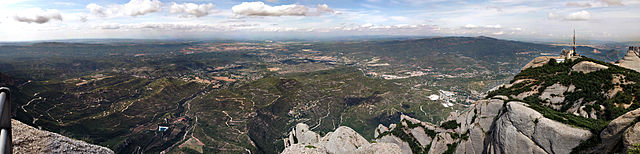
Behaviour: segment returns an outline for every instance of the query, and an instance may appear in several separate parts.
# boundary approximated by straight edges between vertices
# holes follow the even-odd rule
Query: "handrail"
[[[11,130],[11,115],[10,92],[9,88],[5,87],[0,87],[0,154],[11,154],[13,151],[12,139]]]

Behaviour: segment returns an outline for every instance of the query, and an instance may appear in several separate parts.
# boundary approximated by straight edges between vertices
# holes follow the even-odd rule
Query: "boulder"
[[[370,143],[366,139],[361,136],[351,128],[344,126],[340,126],[342,127],[337,128],[334,132],[322,138],[320,145],[326,148],[328,153],[354,153],[356,149]]]
[[[634,147],[634,145],[639,144],[640,144],[640,122],[638,122],[629,128],[625,131],[623,137],[623,143],[625,148],[626,146],[625,150],[627,150],[630,148]],[[626,153],[625,151],[624,153]]]
[[[316,133],[312,131],[309,130],[309,126],[303,123],[300,123],[296,125],[295,130],[294,129],[295,134],[294,134],[297,139],[298,143],[303,144],[309,144],[318,142],[318,141],[320,138],[320,136]]]
[[[613,146],[619,142],[615,142],[620,139],[621,135],[621,133],[629,127],[636,118],[640,116],[640,109],[637,109],[626,113],[611,121],[607,126],[600,134],[600,136],[603,142],[602,142],[604,147],[608,149],[615,147]]]
[[[533,140],[542,148],[549,153],[569,153],[582,142],[592,137],[591,131],[573,127],[550,119],[544,118],[540,118],[535,128],[535,132],[533,135]]]

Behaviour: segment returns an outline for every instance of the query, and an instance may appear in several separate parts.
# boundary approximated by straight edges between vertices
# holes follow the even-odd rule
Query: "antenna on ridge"
[[[576,39],[575,34],[575,30],[574,28],[573,39],[573,52],[575,55],[577,51],[576,50]]]

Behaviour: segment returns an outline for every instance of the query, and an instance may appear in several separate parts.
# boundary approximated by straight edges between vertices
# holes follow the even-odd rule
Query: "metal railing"
[[[11,115],[10,92],[9,88],[4,87],[0,87],[0,154],[10,154],[13,152],[12,149],[11,121]]]

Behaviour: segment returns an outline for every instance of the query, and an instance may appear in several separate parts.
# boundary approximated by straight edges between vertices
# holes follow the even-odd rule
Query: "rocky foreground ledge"
[[[59,134],[41,130],[34,128],[19,121],[11,119],[12,129],[12,142],[14,146],[12,151],[15,153],[88,153],[111,154],[115,152],[107,148],[87,143],[83,141],[73,139],[63,136]]]
[[[322,137],[316,133],[309,130],[307,125],[300,123],[291,131],[289,137],[285,141],[285,149],[282,153],[401,153],[405,154],[416,153],[465,153],[469,154],[478,153],[565,153],[577,152],[576,147],[594,136],[589,130],[561,123],[545,117],[537,111],[530,108],[528,104],[516,101],[507,101],[505,96],[497,96],[490,99],[478,101],[468,110],[460,114],[453,113],[449,118],[438,126],[427,122],[423,122],[407,116],[401,116],[400,123],[387,126],[380,125],[375,131],[375,139],[369,142],[349,127],[342,126]],[[640,123],[636,123],[635,119],[640,117],[640,109],[627,113],[612,121],[600,135],[601,144],[578,151],[589,153],[611,152],[608,147],[623,146],[627,149],[639,142]]]

